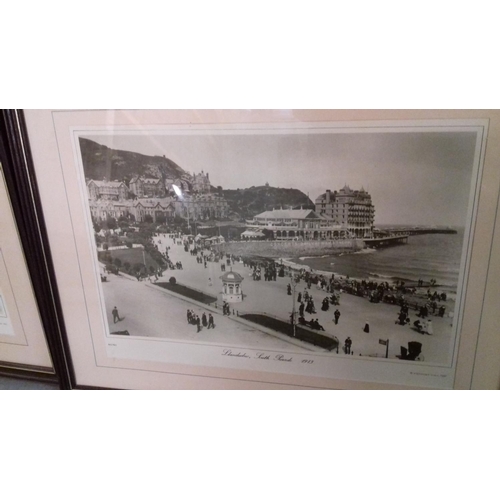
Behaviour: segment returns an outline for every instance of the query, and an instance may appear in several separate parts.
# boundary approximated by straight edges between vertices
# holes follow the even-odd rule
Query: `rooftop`
[[[255,216],[255,218],[278,219],[322,219],[323,217],[319,216],[314,210],[310,209],[277,209],[279,210],[266,211],[259,214]]]
[[[238,283],[242,282],[244,278],[238,273],[233,271],[228,271],[219,278],[226,282],[233,282]]]
[[[120,187],[125,184],[121,181],[117,181],[95,180],[91,179],[88,183],[89,185],[92,181],[96,186],[101,187]]]

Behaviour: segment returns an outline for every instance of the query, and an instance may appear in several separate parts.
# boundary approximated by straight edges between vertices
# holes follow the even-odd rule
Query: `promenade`
[[[307,291],[313,296],[317,313],[313,315],[305,314],[306,320],[317,318],[328,334],[337,336],[342,347],[348,335],[352,340],[352,350],[355,355],[385,357],[386,346],[379,344],[379,339],[389,340],[389,358],[395,358],[400,352],[400,346],[407,346],[409,341],[422,342],[422,353],[426,362],[446,364],[451,360],[452,338],[451,318],[432,317],[434,332],[433,336],[420,334],[409,327],[395,324],[399,311],[399,307],[383,303],[372,303],[365,299],[347,294],[341,294],[339,307],[331,306],[328,311],[321,311],[321,303],[326,293],[313,286]],[[250,269],[237,261],[233,266],[226,266],[226,272],[231,268],[245,277],[242,285],[244,302],[230,305],[237,313],[252,312],[266,312],[288,322],[292,311],[292,296],[288,295],[286,288],[291,279],[277,277],[275,281],[254,281],[250,274]],[[174,262],[181,261],[184,269],[165,271],[162,280],[168,280],[172,275],[180,283],[218,297],[222,305],[221,292],[222,288],[220,263],[208,262],[206,267],[196,262],[196,257],[185,251],[183,245],[174,244],[172,238],[162,236],[153,239],[162,253],[168,248],[169,258]],[[338,326],[333,323],[333,313],[337,307],[341,314]],[[306,290],[303,280],[296,288],[296,293]],[[366,333],[362,330],[367,321],[370,326],[370,332]],[[415,312],[410,311],[411,324],[416,318]],[[232,333],[226,338],[228,345],[232,345]],[[287,348],[293,350],[297,347],[287,344]],[[296,312],[299,305],[296,301]]]
[[[199,306],[172,295],[146,281],[137,281],[118,275],[108,275],[108,281],[102,284],[104,293],[108,323],[111,333],[127,330],[129,335],[150,338],[166,338],[178,341],[238,346],[282,351],[290,349],[290,344],[278,338],[271,336],[241,322],[236,322],[231,318],[212,313],[214,317],[216,328],[212,329],[203,328],[201,332],[197,332],[196,326],[187,323],[186,314],[187,309],[191,309],[201,317],[204,311],[208,315],[207,307]],[[113,306],[117,306],[121,320],[114,323],[112,313]]]

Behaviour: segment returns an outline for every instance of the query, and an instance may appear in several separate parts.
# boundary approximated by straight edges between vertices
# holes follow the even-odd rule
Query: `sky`
[[[340,190],[346,183],[353,189],[363,188],[371,194],[375,210],[375,225],[392,224],[465,226],[476,144],[476,133],[469,131],[434,131],[374,132],[370,129],[355,133],[346,129],[336,132],[292,129],[285,132],[275,129],[272,134],[255,131],[211,131],[207,133],[191,132],[136,134],[115,133],[111,135],[82,134],[82,136],[112,148],[152,155],[165,155],[189,173],[208,172],[212,185],[232,189],[264,185],[267,181],[272,187],[296,188],[309,195],[312,201],[327,189]]]

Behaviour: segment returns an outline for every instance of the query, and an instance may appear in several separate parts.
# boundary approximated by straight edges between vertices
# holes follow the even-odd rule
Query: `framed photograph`
[[[5,374],[55,380],[54,368],[35,296],[25,255],[18,231],[4,174],[5,157],[3,147],[0,156],[0,211],[2,223],[0,234],[0,373]]]
[[[479,357],[483,338],[491,342],[490,325],[482,324],[492,252],[499,187],[498,171],[486,146],[491,129],[498,135],[498,112],[467,111],[275,111],[25,110],[24,127],[46,227],[74,386],[125,388],[426,388],[441,389],[487,387],[498,374]]]

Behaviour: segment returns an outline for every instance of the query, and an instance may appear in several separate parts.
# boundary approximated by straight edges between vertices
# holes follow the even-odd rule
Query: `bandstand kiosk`
[[[243,298],[241,283],[244,278],[238,273],[231,270],[220,276],[223,286],[222,297],[223,301],[230,303],[242,302]]]

